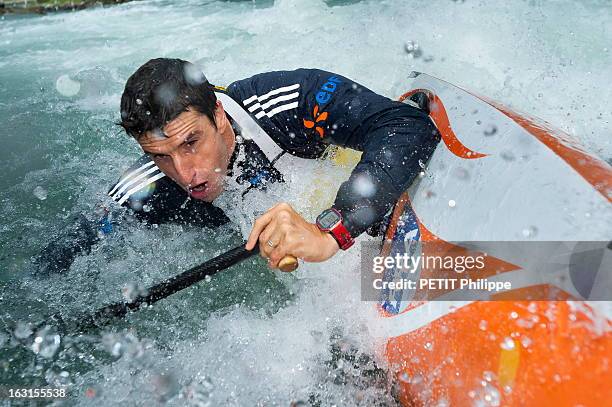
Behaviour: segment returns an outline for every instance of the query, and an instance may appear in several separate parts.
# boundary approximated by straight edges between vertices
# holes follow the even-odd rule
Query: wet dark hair
[[[207,116],[215,126],[214,114],[216,98],[213,88],[200,69],[190,62],[179,59],[157,58],[148,61],[134,72],[127,81],[120,102],[121,120],[118,124],[130,135],[137,139],[146,132],[160,129],[190,107]]]

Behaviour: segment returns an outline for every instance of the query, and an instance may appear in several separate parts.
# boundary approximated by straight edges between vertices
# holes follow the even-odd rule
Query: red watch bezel
[[[329,208],[321,213],[317,218],[316,223],[317,227],[322,231],[331,234],[337,242],[342,250],[346,250],[354,244],[354,240],[350,234],[350,233],[343,224],[343,218],[340,212],[334,208]],[[329,228],[326,228],[321,225],[319,219],[323,216],[329,212],[329,210],[337,214],[339,218],[339,221]]]

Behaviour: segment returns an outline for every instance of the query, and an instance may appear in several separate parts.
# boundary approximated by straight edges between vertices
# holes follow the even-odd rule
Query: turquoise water
[[[0,182],[0,278],[3,321],[31,321],[58,309],[68,312],[91,308],[121,298],[121,288],[135,284],[147,286],[238,244],[254,212],[284,198],[313,213],[320,202],[303,200],[323,173],[331,186],[341,181],[347,172],[317,167],[316,177],[289,176],[289,185],[236,209],[239,227],[227,228],[220,233],[168,225],[153,229],[130,223],[88,255],[79,257],[67,275],[42,281],[29,276],[30,261],[74,213],[93,213],[108,187],[139,153],[135,144],[116,125],[119,97],[128,76],[147,59],[160,56],[178,57],[198,63],[212,82],[222,85],[262,71],[314,66],[344,74],[392,98],[403,94],[405,79],[412,70],[424,71],[543,118],[577,137],[592,151],[606,160],[612,157],[610,130],[612,90],[608,85],[612,54],[612,7],[608,1],[374,1],[271,0],[265,1],[140,1],[112,7],[43,16],[3,16],[0,22]],[[343,256],[325,265],[305,265],[294,277],[270,273],[260,261],[248,262],[108,329],[84,338],[61,336],[61,346],[48,358],[0,332],[0,382],[22,384],[73,383],[77,405],[146,404],[149,399],[176,406],[195,402],[184,395],[197,393],[201,405],[227,403],[235,405],[283,405],[313,397],[324,405],[393,404],[387,390],[374,379],[358,380],[369,367],[333,366],[333,343],[353,344],[369,356],[375,347],[368,331],[369,306],[359,303],[358,260]],[[407,43],[417,44],[421,54],[405,52]],[[83,395],[88,386],[96,390],[95,398]],[[347,376],[352,380],[332,379]]]

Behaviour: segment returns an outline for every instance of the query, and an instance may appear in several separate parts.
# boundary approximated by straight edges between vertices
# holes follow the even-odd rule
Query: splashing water
[[[28,325],[27,321],[54,311],[71,312],[90,310],[126,295],[130,298],[140,290],[240,243],[256,215],[282,199],[290,202],[311,221],[322,207],[313,190],[321,183],[330,201],[348,172],[318,162],[282,167],[288,185],[274,187],[266,194],[257,192],[240,205],[229,195],[220,204],[236,223],[218,232],[168,224],[150,229],[129,221],[115,235],[103,239],[90,254],[78,257],[69,272],[43,281],[28,277],[27,265],[71,215],[92,213],[108,187],[140,153],[134,142],[117,128],[119,98],[127,77],[146,60],[160,55],[191,60],[197,68],[187,73],[193,81],[202,81],[201,70],[212,83],[222,85],[267,70],[313,67],[339,72],[393,99],[405,91],[406,76],[413,70],[426,72],[539,116],[573,134],[606,160],[612,158],[612,144],[608,135],[612,89],[606,87],[612,58],[608,45],[612,41],[611,18],[603,2],[558,1],[553,4],[413,1],[408,4],[390,1],[272,0],[251,2],[193,1],[184,2],[144,1],[71,13],[26,17],[6,16],[0,26],[0,113],[4,119],[0,134],[5,146],[0,150],[2,215],[1,252],[3,317],[21,321],[9,335],[0,332],[1,362],[11,353],[10,369],[0,372],[0,383],[22,374],[27,383],[74,384],[79,405],[143,404],[153,399],[172,405],[283,405],[318,402],[324,405],[391,405],[395,402],[369,364],[353,366],[339,355],[352,352],[372,358],[378,348],[371,335],[375,309],[360,300],[358,260],[351,252],[341,253],[328,263],[303,265],[295,275],[272,274],[259,259],[251,260],[90,336],[73,337]],[[483,405],[499,405],[499,392],[487,381],[474,396]],[[500,347],[530,346],[530,340],[504,338]],[[483,136],[499,136],[496,127],[481,123]],[[417,375],[403,378],[415,384],[429,380]],[[159,98],[172,98],[172,89],[161,89]],[[364,182],[362,194],[372,194],[371,187]],[[526,316],[515,323],[534,323]]]

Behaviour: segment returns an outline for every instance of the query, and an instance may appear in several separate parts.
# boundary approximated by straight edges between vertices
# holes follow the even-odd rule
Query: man
[[[321,157],[330,144],[364,152],[349,179],[341,185],[332,208],[323,211],[315,223],[306,220],[286,203],[279,203],[256,220],[247,242],[249,251],[259,244],[261,255],[267,258],[271,267],[276,268],[283,257],[291,255],[309,262],[321,262],[330,258],[340,249],[348,250],[357,236],[380,225],[403,191],[407,189],[433,152],[440,138],[423,105],[396,102],[378,94],[343,76],[315,69],[269,72],[233,82],[226,88],[213,86],[193,64],[182,60],[161,58],[148,61],[128,79],[121,100],[121,125],[139,144],[145,155],[109,190],[109,195],[121,205],[131,207],[142,220],[153,223],[176,221],[215,227],[229,220],[213,203],[223,191],[228,175],[245,186],[244,195],[254,188],[265,188],[269,182],[282,182],[283,177],[274,165],[278,160],[290,160],[292,156],[313,159]],[[112,229],[108,221],[102,221],[101,230]],[[78,246],[87,249],[91,241]]]

